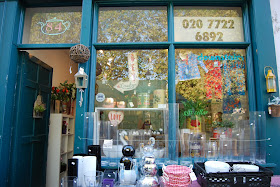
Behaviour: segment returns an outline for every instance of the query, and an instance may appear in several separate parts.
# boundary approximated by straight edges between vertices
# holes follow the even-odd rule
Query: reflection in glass
[[[62,43],[79,43],[80,41],[81,22],[82,12],[82,7],[49,7],[47,8],[27,8],[25,13],[24,30],[23,35],[23,39],[22,43],[27,44],[39,44]]]
[[[167,50],[99,50],[97,53],[97,62],[102,66],[102,71],[100,75],[96,77],[96,82],[98,86],[98,93],[103,93],[105,96],[104,101],[95,101],[95,106],[99,107],[112,108],[116,107],[121,108],[157,108],[161,104],[167,104],[167,92],[168,66]],[[147,119],[149,119],[149,113],[145,113]]]
[[[243,27],[242,12],[240,7],[192,7],[190,6],[186,7],[180,6],[176,6],[174,12],[175,41],[180,42],[243,42],[244,40]]]
[[[101,7],[99,10],[99,15],[98,38],[98,42],[103,43],[110,43],[133,42],[160,42],[167,41],[167,7]]]

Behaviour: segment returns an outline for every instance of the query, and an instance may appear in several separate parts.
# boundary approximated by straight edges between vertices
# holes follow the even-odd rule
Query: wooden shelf
[[[48,149],[47,172],[47,180],[46,186],[48,187],[59,186],[60,181],[62,177],[66,176],[67,170],[61,173],[60,172],[60,163],[61,161],[67,164],[68,160],[68,159],[73,157],[74,149],[74,145],[75,125],[74,116],[63,114],[51,114],[50,117],[49,136]],[[67,123],[66,134],[62,134],[62,127],[63,123]]]

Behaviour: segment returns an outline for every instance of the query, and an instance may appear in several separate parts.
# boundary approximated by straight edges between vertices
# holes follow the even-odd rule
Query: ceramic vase
[[[64,101],[62,103],[62,113],[67,114],[67,107],[68,103]]]
[[[55,113],[60,113],[60,100],[55,100]]]

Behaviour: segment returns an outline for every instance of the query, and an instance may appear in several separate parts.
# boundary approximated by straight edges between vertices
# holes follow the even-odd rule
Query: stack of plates
[[[163,182],[165,187],[185,187],[189,186],[191,182],[189,174],[191,173],[191,169],[185,166],[175,165],[170,165],[168,166],[163,168],[162,182]]]

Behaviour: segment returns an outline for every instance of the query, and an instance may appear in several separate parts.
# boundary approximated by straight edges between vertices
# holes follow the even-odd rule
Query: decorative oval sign
[[[98,102],[103,102],[105,99],[105,95],[102,93],[98,93],[96,96],[97,103]]]
[[[37,23],[41,25],[41,31],[43,34],[50,35],[57,35],[62,34],[69,29],[71,24],[70,23],[69,21],[65,21],[60,19],[57,19],[55,16],[53,19],[47,20],[44,24],[43,22],[39,22]]]
[[[110,111],[108,115],[110,121],[113,126],[116,126],[121,123],[124,118],[124,113],[119,111]]]

